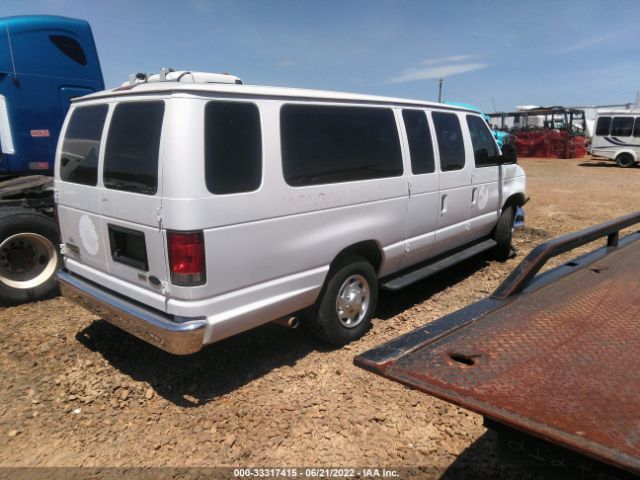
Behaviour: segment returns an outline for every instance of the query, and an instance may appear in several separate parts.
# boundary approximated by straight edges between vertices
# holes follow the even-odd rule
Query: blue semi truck
[[[58,229],[54,217],[53,165],[59,133],[72,98],[81,96],[105,89],[95,43],[90,26],[86,21],[62,17],[37,15],[0,18],[0,305],[40,299],[53,295],[57,289],[55,273],[60,264]]]

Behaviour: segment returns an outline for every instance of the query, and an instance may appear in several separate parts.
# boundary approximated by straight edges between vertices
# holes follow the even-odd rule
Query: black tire
[[[310,331],[322,340],[336,346],[342,346],[362,337],[371,326],[371,320],[376,308],[378,296],[378,284],[375,270],[370,263],[361,257],[352,256],[342,261],[330,271],[329,276],[315,306],[308,312],[305,319]],[[348,280],[351,281],[354,291],[362,291],[360,284],[366,283],[367,295],[366,307],[362,306],[361,314],[354,313],[355,317],[352,326],[345,326],[347,313],[343,313],[342,321],[339,314],[338,299],[339,294],[350,290],[342,290]],[[356,296],[355,302],[356,306],[360,297]]]
[[[512,256],[512,243],[513,225],[515,213],[515,206],[509,206],[504,208],[495,228],[493,237],[497,244],[494,251],[496,259],[500,261],[506,261]]]
[[[635,166],[635,161],[633,156],[629,153],[622,153],[616,157],[616,161],[617,165],[623,168],[629,168]]]
[[[18,207],[0,208],[0,304],[9,305],[48,298],[57,294],[58,288],[55,274],[61,266],[61,256],[58,251],[59,242],[59,233],[57,224],[52,218],[30,209]]]

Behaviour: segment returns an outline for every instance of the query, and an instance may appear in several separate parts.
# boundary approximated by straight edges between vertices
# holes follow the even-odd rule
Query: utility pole
[[[438,99],[438,103],[441,103],[442,99],[442,94],[443,78],[439,78],[439,82]]]

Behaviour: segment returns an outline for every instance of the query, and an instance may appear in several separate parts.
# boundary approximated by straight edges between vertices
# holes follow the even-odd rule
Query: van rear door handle
[[[472,191],[472,195],[471,204],[474,205],[478,202],[477,201],[478,188],[473,188]]]
[[[441,216],[443,216],[447,211],[447,194],[443,194],[441,197]]]

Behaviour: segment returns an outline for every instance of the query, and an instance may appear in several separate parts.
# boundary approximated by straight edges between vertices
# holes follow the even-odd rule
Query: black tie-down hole
[[[594,267],[596,268],[591,268],[590,270],[595,273],[599,273],[605,270],[608,270],[608,267]]]
[[[482,356],[479,354],[472,354],[472,355],[454,352],[450,352],[448,355],[453,361],[469,366],[473,366],[477,361],[475,360]]]

